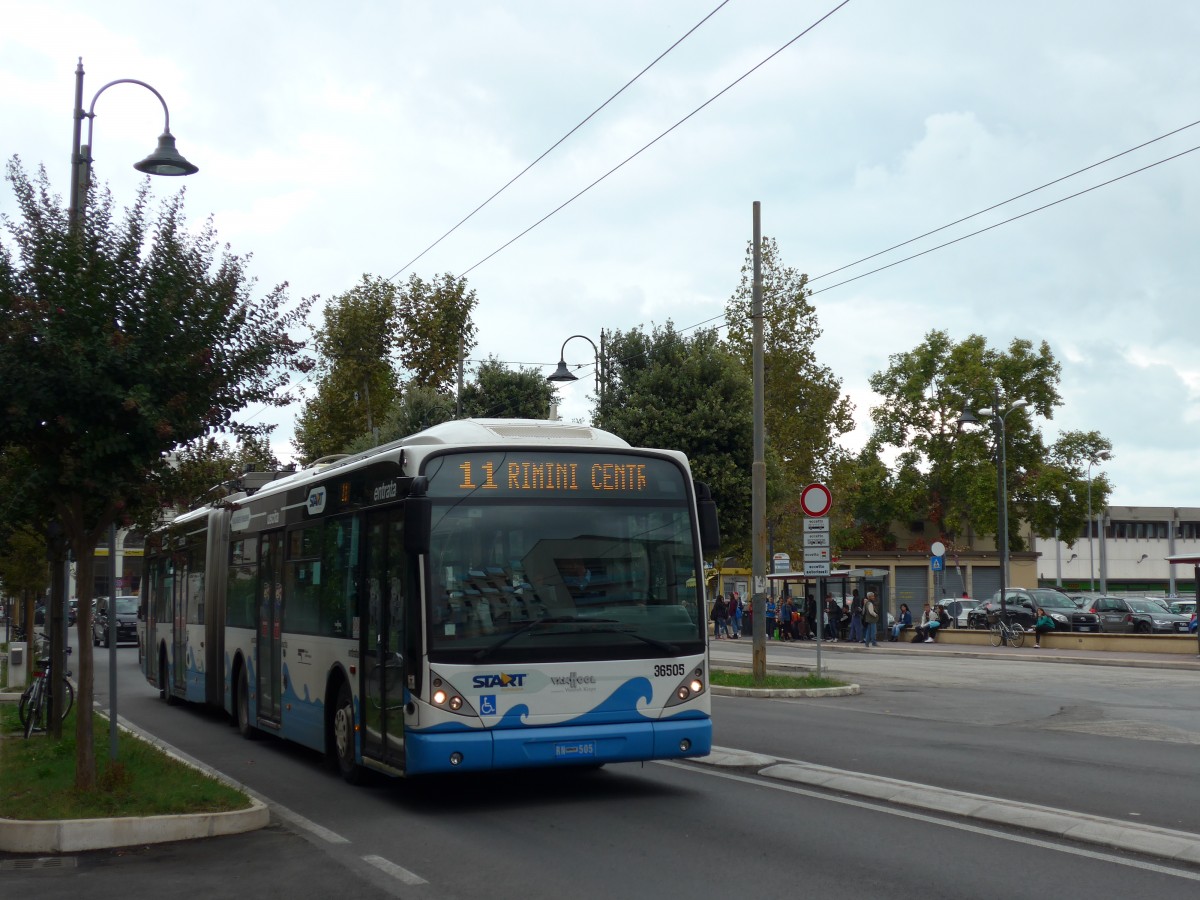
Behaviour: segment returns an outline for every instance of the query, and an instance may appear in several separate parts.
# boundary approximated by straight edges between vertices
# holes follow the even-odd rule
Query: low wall
[[[1156,635],[1052,632],[1045,634],[1040,641],[1043,648],[1138,653],[1155,653],[1196,655],[1200,649],[1196,635]],[[991,645],[991,632],[984,630],[951,628],[938,631],[936,643],[970,645]],[[1026,643],[1031,646],[1032,634],[1027,634]]]

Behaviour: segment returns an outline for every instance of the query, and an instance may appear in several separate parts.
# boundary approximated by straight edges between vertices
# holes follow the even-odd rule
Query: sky
[[[154,86],[167,102],[178,150],[201,169],[194,177],[151,179],[156,198],[186,187],[188,221],[197,228],[210,216],[220,239],[249,260],[260,294],[285,281],[292,299],[337,296],[368,274],[388,278],[464,273],[477,296],[478,345],[470,355],[553,372],[564,340],[579,334],[598,344],[602,330],[720,324],[752,235],[752,204],[761,202],[763,234],[777,241],[783,262],[809,275],[822,334],[815,349],[854,403],[857,429],[842,441],[856,451],[870,434],[871,376],[940,328],[957,340],[981,333],[997,349],[1018,338],[1047,343],[1062,366],[1062,407],[1039,424],[1049,444],[1064,430],[1098,430],[1114,444],[1105,466],[1115,505],[1200,507],[1200,302],[1200,65],[1200,5],[1169,0],[1014,0],[998,5],[945,0],[758,0],[358,2],[215,0],[202,4],[0,0],[0,157],[47,168],[55,190],[67,195],[76,63],[84,59],[84,109],[106,83],[131,77]],[[93,171],[123,207],[144,177],[131,168],[154,148],[164,111],[150,90],[120,83],[94,99]],[[594,403],[593,348],[572,338],[565,353],[582,378],[561,390],[561,417],[583,421]],[[249,411],[254,421],[277,424],[272,441],[281,459],[292,459],[294,408]],[[651,68],[483,209],[420,255],[653,62]],[[0,214],[16,214],[10,184],[0,185]],[[1058,179],[1062,181],[955,225],[950,224]],[[947,225],[951,227],[849,268],[841,268]]]

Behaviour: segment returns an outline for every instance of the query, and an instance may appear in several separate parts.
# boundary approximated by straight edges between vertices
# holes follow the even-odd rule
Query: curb
[[[19,853],[61,853],[150,844],[237,834],[259,829],[269,824],[269,810],[264,804],[251,797],[251,809],[212,813],[97,819],[55,820],[22,820],[0,819],[0,850]]]
[[[1200,864],[1200,835],[1088,814],[1063,811],[1046,807],[830,768],[813,764],[793,762],[729,748],[713,747],[712,752],[691,762],[722,767],[754,767],[760,776],[793,782],[915,808],[1049,834],[1069,840],[1119,849],[1186,864]]]

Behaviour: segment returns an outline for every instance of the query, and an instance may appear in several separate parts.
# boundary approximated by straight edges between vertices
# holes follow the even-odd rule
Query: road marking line
[[[427,881],[414,873],[382,857],[375,855],[368,855],[361,858],[366,862],[402,882],[411,885],[427,884]]]

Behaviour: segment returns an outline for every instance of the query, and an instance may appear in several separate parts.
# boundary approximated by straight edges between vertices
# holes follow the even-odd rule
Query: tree
[[[331,299],[323,309],[323,325],[315,331],[316,366],[315,395],[305,403],[296,421],[295,442],[303,458],[310,461],[338,452],[359,436],[373,431],[399,395],[400,380],[393,366],[392,357],[400,348],[400,325],[397,289],[386,279],[364,275],[361,282],[349,291]]]
[[[437,424],[453,419],[455,415],[455,401],[453,397],[431,388],[410,384],[404,388],[400,397],[386,413],[377,435],[363,434],[349,443],[341,452],[358,453],[416,433]]]
[[[210,436],[189,443],[176,452],[172,469],[163,478],[163,504],[186,510],[226,494],[230,483],[250,467],[257,471],[271,471],[280,469],[280,463],[271,451],[269,440],[250,437],[234,441],[220,441]],[[147,531],[158,523],[152,521],[137,524]]]
[[[290,335],[302,327],[313,300],[303,300],[288,312],[285,285],[255,300],[243,259],[218,246],[211,221],[192,233],[183,216],[183,193],[164,202],[156,218],[150,222],[147,181],[118,224],[109,192],[89,191],[79,227],[71,228],[60,198],[52,195],[44,168],[33,182],[14,156],[7,170],[22,220],[2,219],[16,253],[0,244],[0,382],[3,386],[4,440],[24,453],[28,472],[38,489],[35,513],[57,519],[76,560],[79,607],[78,701],[81,711],[93,707],[93,662],[90,636],[94,554],[98,540],[113,524],[123,524],[160,506],[171,450],[215,432],[251,438],[269,433],[271,426],[249,424],[238,417],[238,411],[291,403],[286,387],[291,370],[308,368],[300,353],[305,345]],[[85,791],[96,784],[91,716],[76,717],[76,786]]]
[[[462,414],[468,417],[495,418],[546,418],[556,394],[555,388],[537,368],[519,368],[514,371],[493,356],[481,363],[473,381],[465,386],[462,397]]]
[[[821,333],[806,276],[783,263],[776,241],[765,237],[761,246],[764,384],[764,426],[768,453],[776,457],[777,465],[768,465],[768,519],[775,537],[798,547],[800,540],[795,528],[803,519],[798,508],[799,491],[809,482],[829,480],[839,452],[836,439],[854,429],[852,402],[841,391],[841,380],[816,359],[815,344]],[[739,286],[726,303],[728,340],[748,376],[752,378],[752,333],[753,245],[749,244]]]
[[[466,279],[446,273],[426,282],[413,273],[398,296],[399,350],[400,365],[409,373],[409,380],[422,387],[430,387],[445,393],[451,392],[456,381],[459,362],[475,347],[476,327],[470,317],[477,303],[476,291],[468,290]]]
[[[1018,550],[1025,548],[1017,523],[1028,521],[1040,537],[1053,536],[1056,521],[1063,535],[1077,534],[1087,516],[1083,466],[1111,446],[1098,432],[1064,434],[1048,449],[1030,414],[1052,419],[1054,408],[1063,405],[1058,389],[1061,368],[1045,342],[1036,347],[1028,340],[1014,339],[1004,352],[989,347],[984,337],[975,334],[957,343],[946,332],[934,330],[915,350],[891,356],[889,368],[870,377],[870,385],[885,401],[870,411],[875,428],[871,441],[876,448],[894,447],[898,450],[892,506],[898,518],[932,521],[950,542],[968,530],[995,535],[998,529],[997,476],[998,447],[992,419],[982,418],[983,427],[965,427],[960,420],[965,409],[975,412],[1000,405],[1002,413],[1020,398],[1029,403],[1005,416],[1007,480],[1010,506],[1010,548]],[[1093,481],[1094,498],[1103,505],[1107,497],[1107,481]]]
[[[715,329],[700,330],[686,338],[669,323],[649,334],[640,329],[611,333],[608,343],[608,378],[605,389],[604,426],[633,445],[682,450],[689,458],[694,478],[709,484],[721,514],[723,548],[749,545],[752,455],[752,384]]]

